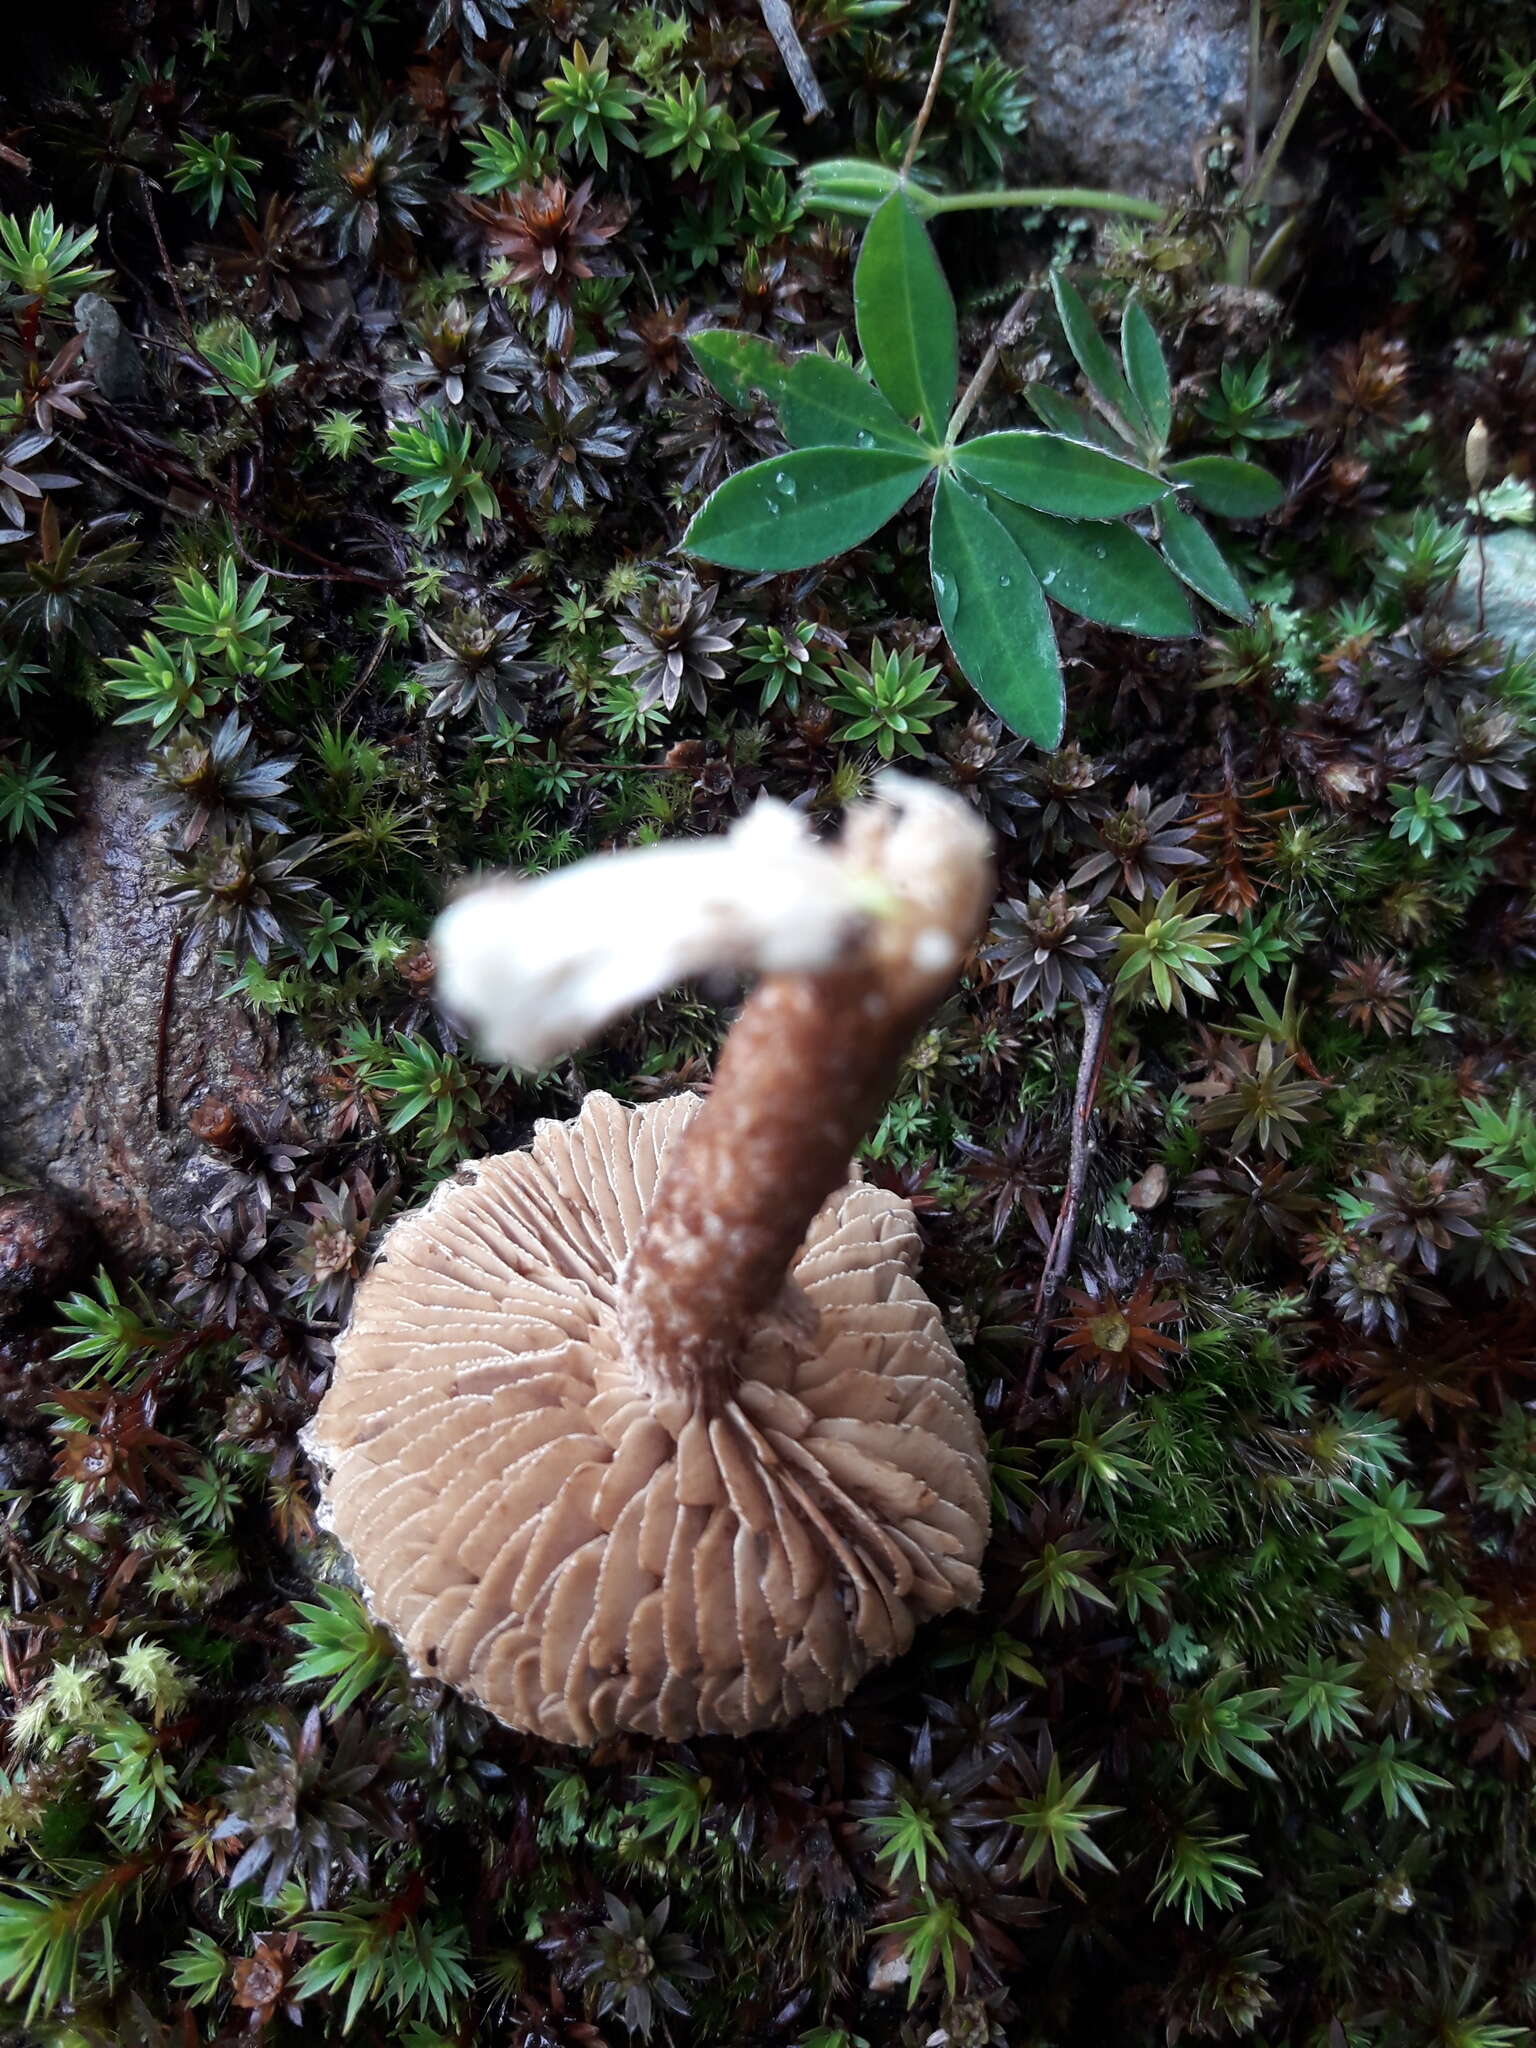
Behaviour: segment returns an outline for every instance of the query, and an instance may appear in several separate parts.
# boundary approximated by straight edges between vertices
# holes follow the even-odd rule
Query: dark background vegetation
[[[763,2047],[1254,2039],[1331,2048],[1511,2048],[1536,2016],[1530,1761],[1536,1718],[1533,994],[1531,649],[1480,632],[1478,583],[1529,576],[1536,47],[1525,5],[1358,0],[1338,31],[1361,107],[1325,68],[1261,221],[1239,220],[1240,142],[1215,136],[1159,227],[1049,211],[942,224],[971,369],[1019,287],[1063,261],[1105,326],[1137,288],[1175,365],[1178,446],[1251,454],[1287,482],[1285,506],[1230,542],[1259,605],[1253,623],[1164,644],[1062,620],[1069,745],[1047,758],[1000,732],[945,662],[912,522],[805,576],[695,582],[674,545],[705,491],[775,441],[708,390],[682,344],[691,323],[748,327],[799,347],[849,339],[856,226],[801,210],[796,164],[846,152],[898,158],[933,62],[942,16],[927,6],[808,0],[796,18],[834,116],[807,129],[755,8],[707,0],[652,10],[584,0],[118,0],[9,22],[0,112],[0,480],[0,822],[17,887],[57,886],[112,773],[157,913],[149,1000],[119,1019],[144,1072],[148,1140],[196,1171],[192,1220],[136,1236],[66,1161],[11,1158],[0,1239],[5,1732],[0,1738],[0,1973],[14,2042],[166,2044],[246,2038],[584,2048],[636,2038]],[[514,1144],[596,1084],[638,1101],[706,1080],[730,992],[685,991],[537,1081],[487,1070],[435,1012],[424,935],[448,885],[482,865],[540,872],[598,848],[719,829],[765,789],[831,819],[885,754],[963,791],[999,829],[1005,899],[962,987],[917,1046],[866,1167],[915,1202],[930,1246],[925,1275],[967,1363],[995,1452],[996,1524],[981,1611],[946,1621],[835,1714],[758,1741],[557,1753],[406,1677],[324,1542],[298,1441],[375,1229],[466,1155]],[[967,0],[921,161],[955,187],[1030,175],[1029,110]],[[1041,1272],[1065,1189],[1084,1020],[1128,962],[1111,1014],[1068,1282],[1042,1316]],[[1042,291],[983,401],[985,425],[1025,424],[1024,386],[1076,377]],[[261,1099],[176,1063],[217,1011],[304,1083]],[[405,503],[414,421],[440,424],[436,525]],[[1263,12],[1283,87],[1322,9],[1291,0]],[[1291,222],[1260,289],[1233,282],[1233,236]],[[1188,928],[1147,937],[1160,912],[1214,919],[1213,995]],[[83,241],[26,270],[37,210]],[[178,978],[202,964],[217,995],[176,1012]],[[32,1034],[52,997],[36,985],[9,1029]]]

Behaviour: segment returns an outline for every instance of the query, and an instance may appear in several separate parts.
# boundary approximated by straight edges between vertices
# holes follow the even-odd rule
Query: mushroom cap
[[[914,1273],[921,1249],[908,1203],[859,1181],[834,1193],[814,1219],[778,1307],[754,1331],[726,1397],[647,1389],[622,1355],[616,1328],[620,1273],[669,1151],[701,1103],[684,1096],[634,1110],[594,1092],[571,1123],[540,1122],[531,1149],[481,1160],[394,1227],[363,1286],[307,1443],[327,1474],[323,1518],[353,1558],[373,1612],[398,1634],[413,1669],[462,1689],[503,1722],[560,1743],[586,1744],[625,1729],[668,1740],[773,1727],[840,1702],[872,1664],[904,1652],[921,1620],[977,1600],[989,1515],[985,1447],[960,1363]]]

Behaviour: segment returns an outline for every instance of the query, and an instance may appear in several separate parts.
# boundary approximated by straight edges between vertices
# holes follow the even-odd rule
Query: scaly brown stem
[[[635,1249],[620,1314],[626,1349],[641,1379],[657,1390],[701,1387],[710,1406],[728,1394],[748,1331],[774,1302],[810,1222],[829,1195],[846,1181],[855,1147],[878,1114],[921,1015],[892,1002],[872,969],[770,977],[751,996],[726,1042],[711,1091],[664,1176]]]
[[[902,849],[892,871],[883,866],[880,814],[873,808],[852,818],[843,847],[857,870],[889,893],[871,920],[866,943],[849,961],[826,972],[770,975],[757,987],[727,1038],[709,1097],[673,1150],[620,1285],[619,1326],[624,1349],[640,1381],[657,1394],[690,1392],[710,1410],[729,1397],[749,1331],[780,1301],[788,1269],[822,1203],[846,1181],[856,1145],[875,1120],[898,1074],[905,1047],[951,983],[983,916],[992,883],[985,836],[973,822],[945,815],[937,836],[921,842],[927,867]]]

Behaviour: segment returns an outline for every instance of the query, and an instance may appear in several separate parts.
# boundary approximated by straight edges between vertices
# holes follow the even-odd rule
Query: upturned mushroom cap
[[[482,1161],[395,1228],[361,1291],[309,1444],[328,1471],[323,1511],[415,1667],[467,1691],[505,1722],[562,1742],[587,1743],[622,1728],[671,1739],[768,1727],[839,1702],[872,1663],[904,1651],[921,1620],[977,1598],[988,1505],[982,1438],[958,1361],[914,1275],[919,1246],[908,1205],[849,1178],[848,1160],[887,1095],[913,1032],[950,984],[983,915],[991,880],[988,834],[960,798],[931,786],[883,776],[873,802],[851,808],[835,845],[814,840],[801,817],[771,803],[716,842],[606,856],[531,884],[503,883],[460,900],[436,930],[448,997],[504,1057],[537,1061],[589,1034],[618,1009],[713,960],[763,973],[723,1046],[707,1105],[691,1097],[635,1111],[594,1094],[571,1124],[541,1123],[530,1151]]]
[[[841,1188],[817,1212],[779,1300],[753,1329],[726,1397],[641,1384],[619,1341],[620,1275],[670,1152],[701,1107],[692,1096],[633,1110],[593,1093],[572,1123],[541,1122],[530,1150],[482,1160],[395,1226],[362,1289],[309,1444],[328,1472],[325,1517],[354,1560],[374,1612],[396,1631],[415,1670],[463,1689],[503,1722],[559,1742],[586,1744],[623,1728],[667,1739],[765,1729],[838,1703],[872,1664],[903,1652],[923,1619],[976,1602],[989,1517],[984,1444],[958,1359],[914,1274],[920,1247],[909,1205],[858,1181]]]

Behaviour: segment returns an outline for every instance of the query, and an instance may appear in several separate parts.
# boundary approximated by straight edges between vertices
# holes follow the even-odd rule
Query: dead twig
[[[765,24],[778,50],[788,76],[802,104],[807,122],[829,112],[829,105],[820,87],[797,31],[791,10],[786,0],[759,0],[759,7]]]
[[[164,278],[171,292],[186,342],[194,357],[211,371],[204,359],[180,289],[152,196],[151,181],[140,172],[139,188],[162,266]]]
[[[1070,1266],[1086,1175],[1098,1142],[1093,1134],[1093,1114],[1108,1044],[1108,1027],[1114,995],[1107,989],[1085,1010],[1083,1039],[1073,1103],[1067,1181],[1034,1304],[1036,1334],[1022,1393],[1028,1398],[1049,1341],[1050,1320],[1059,1287]]]
[[[925,94],[904,154],[901,167],[903,174],[910,172],[915,161],[922,138],[931,117],[958,22],[959,0],[949,0],[946,18]]]
[[[386,628],[378,637],[365,664],[336,711],[335,718],[338,723],[360,693],[368,684],[379,665],[392,637],[392,629]]]
[[[160,476],[222,507],[229,518],[237,546],[251,567],[291,580],[343,581],[391,595],[399,587],[396,583],[367,571],[338,564],[247,511],[237,507],[212,483],[173,461],[118,419],[110,420],[117,450],[142,462]],[[241,529],[257,532],[318,567],[319,573],[311,579],[293,571],[276,570],[252,557],[241,538]],[[75,439],[67,442],[71,454],[114,483],[160,509],[181,516],[191,516],[191,507],[185,512],[89,457]]]
[[[192,508],[177,506],[167,499],[148,490],[117,471],[110,469],[90,455],[74,441],[64,440],[60,443],[66,448],[73,459],[81,462],[107,480],[116,488],[127,492],[153,507],[173,517],[193,517]]]
[[[1003,350],[1017,340],[1025,316],[1038,288],[1031,284],[1020,291],[998,325],[980,365],[963,393],[951,419],[948,431],[952,438],[970,416],[996,369]]]

